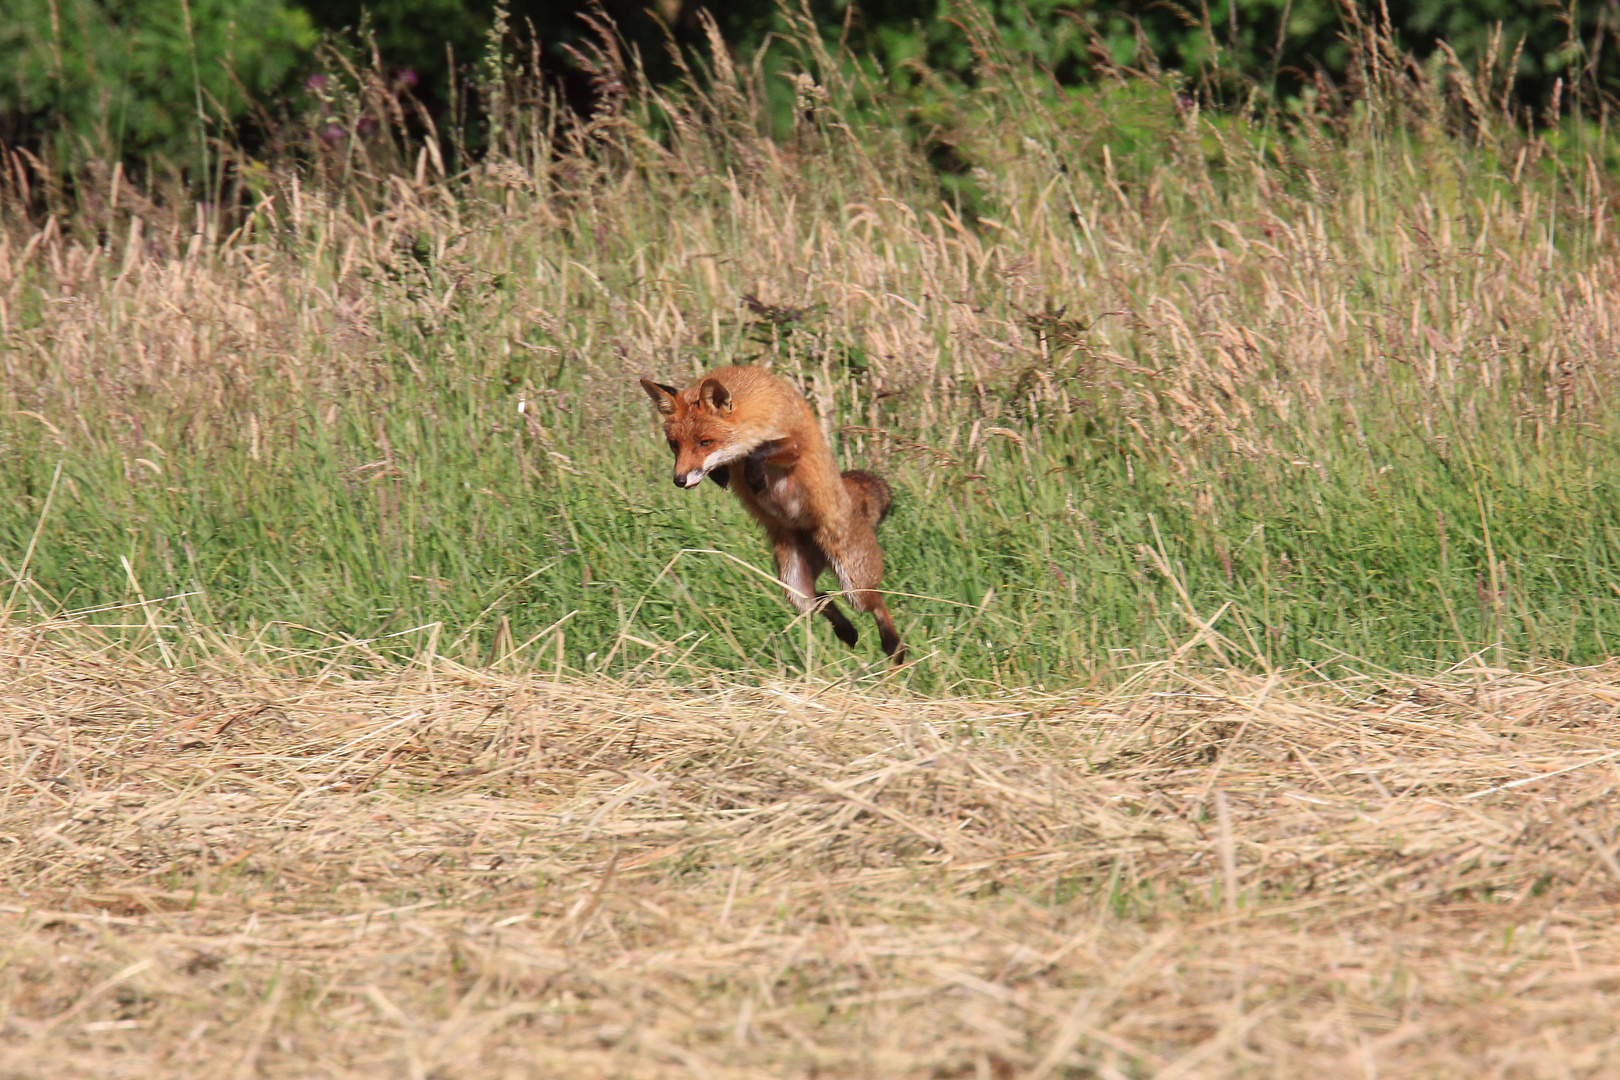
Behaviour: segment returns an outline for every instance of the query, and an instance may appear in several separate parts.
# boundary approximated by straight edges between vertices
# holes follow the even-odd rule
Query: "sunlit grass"
[[[899,676],[921,687],[1113,680],[1195,642],[1244,667],[1355,659],[1394,668],[1452,664],[1473,655],[1591,661],[1620,639],[1613,382],[1619,313],[1608,173],[1579,164],[1566,139],[1530,137],[1490,120],[1489,139],[1447,132],[1456,103],[1442,86],[1385,79],[1360,106],[1277,124],[1199,115],[1166,86],[1142,79],[1095,91],[1057,91],[1028,71],[993,70],[981,92],[943,101],[939,135],[971,169],[942,188],[928,148],[906,135],[907,102],[829,79],[792,131],[777,132],[751,75],[641,99],[567,137],[518,75],[499,152],[470,175],[442,178],[427,155],[383,133],[335,158],[254,173],[267,187],[238,228],[192,234],[190,211],[86,201],[82,221],[38,223],[9,202],[0,294],[6,376],[0,400],[0,548],[11,576],[39,528],[17,607],[37,615],[171,597],[125,618],[199,619],[291,643],[394,634],[377,647],[412,653],[427,639],[462,659],[625,674],[824,670],[886,678],[874,640],[851,652],[796,616],[761,574],[769,552],[733,500],[717,488],[675,492],[636,375],[679,381],[716,364],[757,359],[800,381],[849,466],[878,467],[896,483],[898,506],[881,533],[897,615],[917,663]],[[49,514],[41,514],[58,462],[63,475]]]

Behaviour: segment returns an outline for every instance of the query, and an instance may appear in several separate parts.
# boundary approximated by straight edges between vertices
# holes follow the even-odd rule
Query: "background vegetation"
[[[1408,64],[1393,38],[1351,13],[1343,82],[1299,97],[1291,109],[1213,109],[1183,74],[1110,68],[1083,87],[1067,86],[1023,37],[964,7],[949,22],[971,61],[964,75],[913,64],[914,85],[898,87],[790,12],[775,68],[736,63],[721,45],[679,55],[693,74],[673,87],[645,81],[611,34],[576,49],[595,104],[583,116],[558,99],[539,62],[492,50],[473,72],[485,119],[441,126],[384,58],[360,67],[333,51],[258,158],[211,126],[208,197],[182,179],[132,178],[105,158],[70,178],[18,149],[6,154],[0,246],[0,536],[12,612],[102,609],[183,651],[187,626],[203,621],[314,648],[331,635],[379,640],[377,648],[621,672],[856,665],[879,655],[869,639],[854,656],[792,615],[755,569],[769,562],[754,528],[718,489],[676,493],[635,375],[680,380],[714,364],[758,360],[802,384],[846,460],[888,471],[901,495],[883,538],[919,685],[1105,680],[1200,642],[1234,665],[1361,661],[1393,667],[1533,655],[1577,662],[1607,654],[1620,630],[1616,501],[1614,143],[1595,86],[1524,124],[1509,40],[1494,40],[1477,63]]]
[[[0,139],[25,147],[68,174],[99,161],[121,160],[127,169],[183,168],[197,187],[209,177],[207,137],[275,156],[288,118],[324,110],[317,82],[337,60],[315,46],[321,38],[347,58],[401,80],[439,125],[457,124],[481,147],[479,64],[497,16],[511,30],[515,46],[577,110],[588,111],[597,91],[576,53],[601,26],[612,25],[626,59],[660,85],[679,82],[685,67],[670,47],[711,46],[721,39],[737,61],[791,77],[793,41],[811,26],[887,90],[923,102],[939,97],[939,75],[973,84],[983,63],[953,6],[940,0],[658,0],[320,0],[17,0],[0,21]],[[973,16],[993,23],[1003,43],[1065,86],[1094,85],[1116,65],[1177,73],[1210,104],[1286,107],[1307,92],[1328,93],[1355,80],[1354,41],[1360,21],[1374,22],[1413,63],[1441,64],[1450,49],[1468,68],[1494,58],[1531,123],[1560,95],[1589,96],[1592,109],[1605,110],[1620,66],[1614,6],[1498,1],[1461,5],[1422,0],[1358,6],[1331,0],[1218,0],[1190,4],[1157,0],[1001,0],[971,5]],[[792,95],[780,78],[760,84],[780,114],[790,109]]]

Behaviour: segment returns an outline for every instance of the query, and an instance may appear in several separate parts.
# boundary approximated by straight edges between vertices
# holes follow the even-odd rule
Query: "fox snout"
[[[694,469],[683,471],[677,469],[673,477],[673,484],[679,488],[688,489],[698,486],[704,478],[706,472],[701,469]]]

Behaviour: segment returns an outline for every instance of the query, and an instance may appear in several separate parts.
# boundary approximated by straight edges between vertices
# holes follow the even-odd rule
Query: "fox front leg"
[[[818,547],[806,535],[783,532],[772,537],[773,549],[779,579],[784,586],[789,600],[798,611],[807,614],[819,611],[831,625],[837,638],[851,648],[859,642],[857,630],[830,596],[816,589],[816,582],[826,565],[825,557]]]
[[[755,448],[744,461],[743,477],[751,492],[756,495],[762,494],[766,486],[765,465],[790,469],[800,458],[799,442],[795,439],[778,439],[768,441]]]

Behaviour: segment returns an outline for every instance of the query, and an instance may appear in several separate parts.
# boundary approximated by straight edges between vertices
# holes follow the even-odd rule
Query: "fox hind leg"
[[[877,596],[875,603],[871,610],[879,629],[880,642],[886,654],[890,657],[893,664],[898,665],[905,663],[906,651],[895,626],[891,614],[881,596]]]
[[[857,610],[871,613],[878,627],[880,644],[895,666],[905,663],[906,652],[886,603],[880,593],[868,589],[850,594],[850,599]]]
[[[865,535],[852,538],[852,542],[845,545],[840,557],[832,557],[828,560],[838,577],[844,593],[857,611],[872,614],[877,624],[882,648],[896,666],[905,662],[905,650],[883,596],[877,589],[882,577],[882,555],[874,534],[868,529]]]

